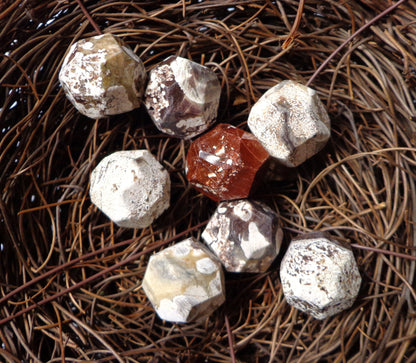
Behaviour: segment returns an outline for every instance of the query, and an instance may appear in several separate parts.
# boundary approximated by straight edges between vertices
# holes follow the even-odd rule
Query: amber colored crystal
[[[268,160],[269,155],[254,135],[228,124],[218,124],[214,129],[196,139],[191,145],[188,152],[186,162],[186,173],[189,183],[198,190],[215,201],[236,199],[248,197],[253,186]]]

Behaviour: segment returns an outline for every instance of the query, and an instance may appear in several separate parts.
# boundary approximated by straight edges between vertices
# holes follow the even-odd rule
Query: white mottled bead
[[[224,278],[221,264],[205,246],[193,238],[189,238],[161,251],[150,257],[144,276],[142,285],[145,292],[160,318],[167,321],[184,323],[203,319],[210,315],[213,311],[225,301]]]
[[[268,90],[256,103],[251,109],[248,120],[248,125],[251,131],[259,140],[267,151],[282,164],[288,167],[296,167],[321,150],[327,142],[330,136],[330,120],[325,108],[314,90],[303,85],[289,80],[285,80]]]
[[[318,319],[324,319],[351,307],[359,291],[361,279],[355,259],[350,247],[338,241],[326,233],[315,232],[299,236],[291,241],[290,245],[281,263],[280,272],[280,277],[285,297],[288,303],[298,309],[309,314]]]
[[[106,157],[96,166],[91,175],[90,197],[92,202],[115,223],[121,227],[134,228],[146,228],[169,207],[170,199],[170,178],[168,173],[148,150],[118,151]]]
[[[140,106],[146,79],[146,72],[143,64],[139,57],[118,38],[111,34],[105,34],[84,39],[73,44],[64,59],[59,75],[59,79],[67,97],[80,113],[91,118],[100,118],[130,111]]]

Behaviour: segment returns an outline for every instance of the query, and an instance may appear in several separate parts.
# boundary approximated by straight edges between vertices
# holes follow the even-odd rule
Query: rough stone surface
[[[140,106],[146,79],[146,72],[142,62],[121,40],[110,33],[89,38],[83,39],[72,45],[64,60],[59,75],[59,79],[67,97],[80,113],[92,118],[100,118],[110,115],[118,114],[130,111]]]
[[[297,166],[320,151],[326,144],[330,136],[330,120],[325,108],[314,90],[296,82],[287,80],[281,82],[267,91],[251,109],[248,120],[249,128],[271,155],[284,165],[291,167]]]
[[[265,170],[269,159],[269,155],[256,138],[251,134],[233,126],[226,124],[218,124],[217,126],[205,134],[196,139],[189,148],[186,160],[186,173],[189,183],[201,192],[216,201],[246,198]]]
[[[254,273],[263,272],[267,270],[279,252],[283,234],[278,222],[278,215],[265,204],[257,201],[245,200],[234,200],[220,203],[202,234],[202,238],[223,264],[227,271],[232,272],[250,272]]]
[[[208,316],[219,306],[223,303],[225,299],[223,270],[220,263],[215,257],[204,245],[193,238],[189,238],[162,251],[150,257],[144,277],[142,286],[147,296],[161,319],[172,322],[188,322],[200,320]]]
[[[167,134],[185,139],[194,137],[209,128],[216,119],[221,91],[221,87],[215,72],[206,67],[184,58],[176,56],[170,56],[150,72],[150,79],[145,94],[145,104],[152,119],[159,130]]]
[[[93,203],[114,222],[121,227],[134,228],[146,228],[169,207],[170,197],[170,178],[168,173],[148,150],[133,150],[116,152],[104,158],[92,172],[91,177],[90,197]]]
[[[289,304],[309,314],[318,319],[324,319],[351,307],[359,291],[361,279],[355,259],[350,247],[336,240],[328,234],[317,232],[303,235],[293,239],[281,263],[280,276],[284,294],[286,299]]]

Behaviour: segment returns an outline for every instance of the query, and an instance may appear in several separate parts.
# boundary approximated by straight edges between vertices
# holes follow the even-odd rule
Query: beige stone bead
[[[208,316],[224,302],[225,298],[223,270],[220,263],[210,251],[201,243],[193,238],[189,238],[161,251],[150,257],[144,276],[142,285],[145,292],[160,318],[167,321],[184,323],[201,320]]]
[[[281,82],[267,91],[256,103],[251,109],[248,120],[248,125],[251,131],[259,140],[267,151],[282,164],[288,167],[296,167],[320,151],[326,144],[330,136],[330,120],[325,108],[314,90],[296,82],[287,80]]]
[[[170,199],[170,178],[168,173],[148,150],[118,151],[106,157],[96,166],[91,175],[90,197],[92,202],[115,223],[121,227],[134,228],[146,228],[169,207]]]
[[[281,263],[280,272],[280,277],[285,297],[288,303],[298,309],[309,314],[318,319],[324,319],[351,307],[359,291],[361,278],[355,259],[350,247],[342,243],[326,233],[317,232],[301,235],[293,239]]]
[[[91,118],[100,118],[130,111],[140,106],[146,79],[146,73],[143,63],[137,55],[117,37],[111,34],[104,34],[80,40],[73,44],[64,59],[59,75],[59,79],[67,97],[80,113]]]

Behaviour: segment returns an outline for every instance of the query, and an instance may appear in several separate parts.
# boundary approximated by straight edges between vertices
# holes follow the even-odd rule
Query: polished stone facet
[[[186,160],[186,175],[189,183],[201,192],[216,201],[238,199],[245,198],[249,195],[254,183],[266,166],[269,156],[268,152],[264,149],[257,139],[251,134],[233,126],[226,124],[219,124],[214,129],[194,140],[189,149]]]
[[[316,232],[303,235],[293,239],[282,261],[280,269],[280,276],[284,294],[286,299],[289,304],[309,314],[318,319],[324,319],[351,307],[359,291],[361,279],[355,259],[350,247],[344,244],[325,233]]]
[[[266,205],[260,202],[247,200],[236,200],[234,201],[221,202],[214,213],[202,234],[202,238],[223,264],[227,271],[232,272],[250,272],[254,273],[263,272],[267,270],[279,252],[283,234],[278,222],[278,215]]]
[[[296,82],[286,80],[281,82],[267,91],[251,109],[248,120],[248,124],[251,131],[260,141],[270,154],[286,167],[295,167],[314,155],[324,147],[330,136],[330,120],[325,108],[314,90]]]
[[[121,227],[134,228],[146,228],[169,207],[170,197],[170,178],[168,173],[148,150],[133,150],[116,152],[104,158],[92,172],[90,192],[91,201],[114,222]]]
[[[170,56],[150,72],[150,79],[145,94],[145,104],[152,119],[159,130],[173,136],[187,139],[195,136],[203,132],[211,126],[216,119],[221,91],[220,83],[215,73],[208,68],[187,59],[176,56]]]
[[[193,238],[188,238],[150,257],[143,280],[143,289],[161,319],[172,322],[188,322],[202,320],[208,316],[225,301],[224,278],[221,264],[205,246]]]
[[[143,63],[137,55],[118,38],[111,34],[105,34],[81,40],[72,45],[63,62],[59,75],[59,79],[67,97],[80,113],[92,118],[100,118],[110,115],[118,114],[130,111],[140,106],[146,79],[146,73]]]

